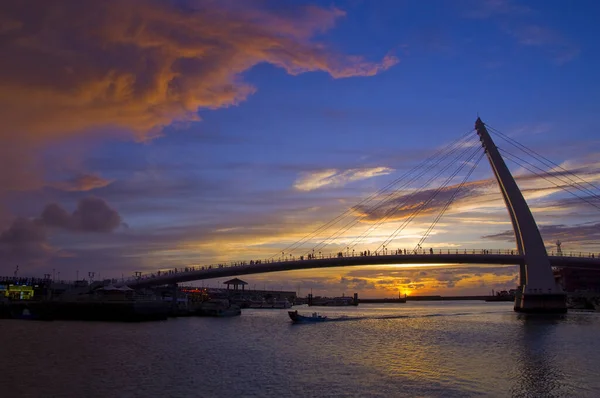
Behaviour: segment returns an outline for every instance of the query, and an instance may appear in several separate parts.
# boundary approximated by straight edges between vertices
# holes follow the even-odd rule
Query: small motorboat
[[[322,316],[315,312],[312,313],[311,316],[299,315],[297,310],[295,311],[288,311],[289,316],[293,322],[294,323],[311,323],[322,322],[327,320],[327,316]]]

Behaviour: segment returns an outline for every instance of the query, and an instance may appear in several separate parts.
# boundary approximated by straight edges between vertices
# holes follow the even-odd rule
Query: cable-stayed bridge
[[[189,267],[181,270],[141,276],[126,282],[131,286],[147,286],[179,283],[192,281],[272,272],[352,266],[378,265],[447,264],[476,264],[519,265],[524,264],[525,258],[514,251],[481,249],[474,250],[460,249],[435,249],[432,254],[428,251],[408,252],[404,254],[373,254],[369,256],[343,256],[324,255],[320,258],[295,258],[282,260],[251,262],[235,262],[231,264],[224,264],[196,267]],[[578,253],[573,255],[559,256],[549,256],[550,266],[557,267],[600,269],[600,258],[592,257],[592,253]]]
[[[504,157],[600,211],[600,189],[594,185],[498,131],[486,125],[478,117],[474,129],[466,133],[375,193],[269,258],[262,260],[239,261],[214,265],[187,267],[179,270],[161,271],[147,275],[141,275],[122,283],[132,286],[147,286],[259,273],[332,267],[385,264],[511,264],[520,266],[520,282],[514,310],[525,312],[566,312],[565,294],[554,278],[552,267],[569,267],[600,268],[600,259],[594,253],[570,255],[564,252],[549,256],[540,232],[527,203],[504,161]],[[473,172],[485,155],[488,159],[508,212],[513,227],[516,245],[514,250],[423,249],[423,245],[441,219],[464,189]],[[436,215],[413,249],[395,249],[408,225],[416,218],[431,211]],[[393,222],[398,226],[390,235],[378,240],[376,248],[370,243],[371,249],[361,250],[379,227]],[[488,128],[514,148],[534,159],[541,167],[496,145],[489,133]],[[347,231],[365,225],[367,229],[348,240]],[[462,179],[459,184],[451,184],[457,177]],[[325,254],[332,248],[335,254]]]

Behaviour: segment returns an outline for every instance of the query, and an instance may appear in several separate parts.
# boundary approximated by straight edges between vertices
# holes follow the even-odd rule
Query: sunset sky
[[[478,115],[491,126],[558,164],[547,181],[507,160],[532,209],[550,252],[559,238],[565,251],[600,251],[600,190],[592,187],[578,199],[562,190],[567,169],[600,188],[600,86],[599,1],[427,0],[423,1],[159,0],[47,1],[24,0],[0,2],[0,245],[0,275],[11,275],[19,264],[19,275],[40,277],[47,272],[68,280],[92,271],[104,278],[196,265],[276,257],[289,246],[358,203],[472,129]],[[358,293],[364,297],[389,297],[399,294],[480,294],[517,285],[516,266],[371,266],[275,273],[243,277],[251,286],[335,295]],[[431,248],[515,248],[510,221],[485,157],[422,247]],[[389,208],[402,201],[402,207],[387,219],[382,210],[356,206],[345,220],[356,220],[352,227],[320,249],[325,253],[343,251],[369,228],[377,226],[354,250],[376,250],[448,175],[436,177],[423,193],[412,195],[427,177],[394,192]],[[412,249],[473,164],[469,161],[439,198],[386,247]],[[305,254],[342,227],[343,223],[316,235],[293,255]],[[532,163],[530,158],[493,134],[498,146]],[[477,137],[472,132],[462,147],[476,149]],[[221,286],[223,279],[203,282]]]

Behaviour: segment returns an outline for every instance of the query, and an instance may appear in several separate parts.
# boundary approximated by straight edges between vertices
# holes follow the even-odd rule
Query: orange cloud
[[[360,57],[337,54],[314,40],[315,36],[333,27],[337,19],[345,15],[337,8],[301,7],[274,12],[258,8],[259,2],[202,1],[172,2],[153,0],[110,0],[83,2],[75,0],[52,2],[41,0],[0,2],[0,52],[6,55],[0,64],[0,140],[12,143],[0,149],[1,170],[11,170],[0,177],[4,190],[30,189],[42,186],[39,168],[34,164],[35,152],[48,143],[90,130],[109,127],[142,141],[159,134],[162,127],[177,122],[198,120],[198,109],[213,109],[237,105],[257,90],[242,79],[241,74],[259,63],[270,63],[294,75],[311,71],[323,71],[335,78],[370,76],[387,69],[399,61],[389,54],[379,62],[369,62]]]
[[[0,30],[4,35],[0,50],[5,54],[0,69],[0,115],[3,121],[0,135],[14,134],[38,141],[40,137],[50,139],[101,126],[115,126],[134,131],[139,139],[146,139],[162,127],[176,121],[198,120],[197,111],[202,108],[214,109],[238,104],[254,92],[255,88],[243,81],[239,75],[255,65],[266,62],[282,68],[294,75],[310,71],[325,71],[335,78],[373,75],[399,62],[395,57],[387,56],[379,63],[370,63],[359,57],[334,54],[321,45],[311,41],[315,34],[331,28],[343,12],[334,8],[301,7],[291,15],[278,15],[268,11],[247,7],[228,7],[217,1],[191,3],[194,7],[186,7],[168,2],[134,0],[125,2],[116,0],[93,2],[66,1],[52,2],[31,0],[19,2],[3,2],[0,6]]]
[[[99,188],[105,187],[111,184],[114,180],[108,180],[94,174],[82,174],[68,181],[57,182],[50,185],[53,187],[61,190],[68,191],[90,191]]]

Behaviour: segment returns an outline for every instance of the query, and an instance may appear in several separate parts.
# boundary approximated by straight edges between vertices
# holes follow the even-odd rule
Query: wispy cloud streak
[[[376,167],[372,168],[353,169],[345,170],[329,169],[310,172],[302,173],[298,179],[294,182],[294,188],[301,191],[310,191],[327,187],[340,187],[352,182],[389,174],[393,172],[393,169],[386,167]]]

